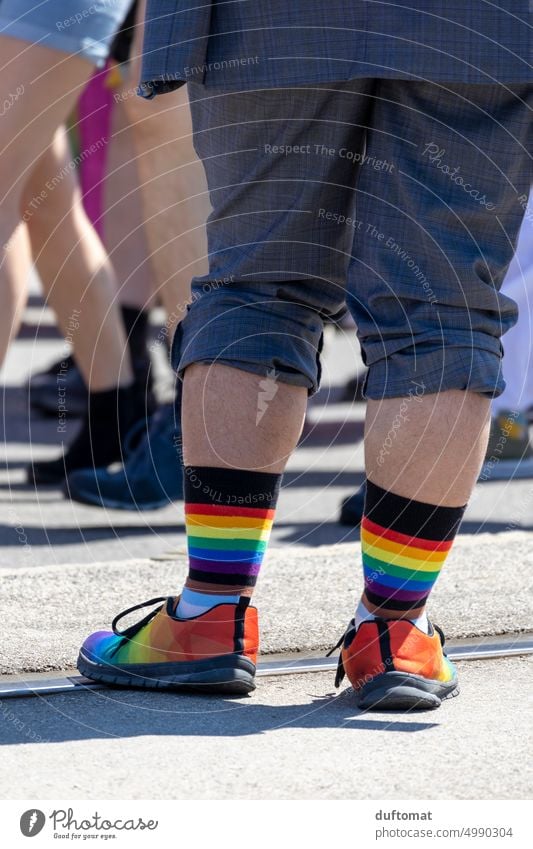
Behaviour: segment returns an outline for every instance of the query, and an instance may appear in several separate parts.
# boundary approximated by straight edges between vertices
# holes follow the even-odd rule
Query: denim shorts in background
[[[26,42],[38,44],[69,54],[79,55],[99,67],[106,63],[114,36],[124,20],[134,0],[0,0],[0,36],[12,37]]]

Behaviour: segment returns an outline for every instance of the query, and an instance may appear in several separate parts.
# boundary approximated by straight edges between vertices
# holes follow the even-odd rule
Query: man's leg
[[[500,335],[516,320],[515,304],[497,293],[513,250],[523,211],[520,199],[530,180],[526,151],[527,111],[518,93],[503,92],[488,86],[442,89],[435,85],[381,81],[367,146],[368,168],[362,170],[359,186],[361,228],[357,235],[349,278],[350,302],[369,369],[366,389],[369,399],[365,438],[367,492],[361,534],[365,589],[342,649],[342,663],[364,707],[438,706],[441,699],[456,693],[456,676],[425,613],[426,602],[447,557],[484,457],[488,435],[490,397],[502,391]]]
[[[190,570],[178,609],[180,615],[196,614],[217,604],[220,596],[231,596],[234,602],[241,595],[251,595],[261,565],[274,515],[281,475],[301,433],[307,404],[307,389],[279,383],[272,398],[265,406],[264,413],[258,422],[258,404],[265,380],[261,376],[223,365],[194,364],[187,369],[184,378],[183,408],[186,412],[183,418],[186,517],[189,542]]]
[[[156,613],[153,626],[141,624],[126,646],[110,635],[92,635],[82,648],[79,669],[94,679],[133,682],[126,664],[142,660],[147,646],[170,664],[158,674],[157,686],[188,685],[193,674],[206,687],[252,688],[257,637],[257,612],[249,603],[267,543],[282,472],[301,430],[308,393],[317,389],[323,316],[336,314],[344,303],[346,275],[353,235],[354,193],[358,168],[345,157],[330,155],[332,145],[362,154],[369,85],[340,84],[336,87],[215,95],[198,86],[190,86],[196,147],[206,169],[213,210],[208,222],[210,273],[193,281],[192,304],[173,341],[173,364],[184,377],[184,409],[185,507],[189,553],[189,571],[184,592]],[[145,667],[146,686],[153,686],[155,670]],[[333,221],[328,210],[342,209],[342,219]],[[354,124],[341,120],[348,113]]]
[[[66,475],[77,469],[88,469],[118,461],[122,454],[122,438],[142,411],[142,397],[138,398],[135,389],[130,355],[118,305],[115,274],[108,255],[84,210],[77,180],[71,169],[71,155],[65,130],[61,128],[56,133],[49,150],[40,157],[22,192],[21,215],[26,221],[35,263],[48,302],[55,312],[60,329],[71,344],[88,392],[86,409],[82,412],[82,426],[70,416],[70,399],[64,363],[58,378],[58,389],[62,390],[64,421],[61,430],[62,453],[53,460],[34,461],[28,468],[29,482],[37,484],[63,484]],[[43,197],[38,208],[30,215],[34,197]],[[58,173],[63,177],[49,190],[45,189]]]
[[[144,2],[139,2],[137,24],[128,76],[120,93],[122,98],[117,107],[122,125],[117,127],[117,146],[122,152],[121,139],[127,137],[128,149],[134,148],[134,169],[140,178],[133,205],[142,210],[143,227],[142,242],[146,243],[147,257],[141,270],[149,267],[152,278],[150,294],[159,300],[166,312],[166,322],[150,348],[162,347],[165,355],[178,325],[186,313],[191,296],[191,277],[207,269],[205,227],[209,206],[205,174],[192,145],[192,130],[186,88],[154,101],[147,101],[134,95],[139,76],[143,34]],[[183,497],[181,456],[175,445],[181,444],[179,405],[181,393],[177,387],[175,413],[171,405],[164,404],[149,421],[143,438],[125,460],[122,468],[78,471],[69,479],[69,492],[72,499],[104,507],[134,510],[157,509]],[[122,309],[125,317],[132,316],[130,341],[135,367],[135,339],[142,324],[132,311]],[[128,286],[121,285],[121,301],[127,304],[134,278],[130,276]],[[114,261],[117,251],[131,255],[129,239],[110,254]],[[125,221],[119,207],[133,204],[130,195],[118,208],[122,228]],[[111,189],[126,169],[120,167],[116,172]]]
[[[402,399],[369,400],[365,431],[365,446],[367,485],[367,506],[362,528],[366,589],[358,614],[359,622],[369,611],[383,618],[420,620],[416,623],[426,631],[428,627],[424,612],[427,599],[449,551],[484,458],[488,433],[490,400],[478,394],[456,390],[420,396],[411,408],[403,401],[406,413],[401,417]],[[407,539],[395,546],[402,531]],[[420,555],[421,539],[428,554]],[[394,548],[397,564],[389,555]],[[392,444],[383,463],[389,440]],[[428,545],[427,536],[434,543]]]

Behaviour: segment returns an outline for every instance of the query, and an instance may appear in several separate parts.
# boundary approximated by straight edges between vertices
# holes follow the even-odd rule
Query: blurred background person
[[[133,372],[116,299],[116,282],[110,260],[84,211],[62,127],[94,69],[105,64],[115,34],[131,6],[131,0],[119,0],[111,5],[94,8],[85,0],[70,2],[50,0],[37,5],[27,0],[2,0],[0,7],[0,54],[2,58],[1,85],[6,96],[15,91],[2,117],[3,136],[0,151],[0,364],[12,338],[16,335],[27,296],[27,284],[32,263],[31,237],[40,273],[51,289],[60,274],[66,281],[71,298],[59,298],[54,305],[62,331],[67,334],[73,317],[85,332],[73,334],[77,360],[90,392],[88,407],[80,431],[65,453],[51,464],[33,464],[32,476],[36,482],[59,482],[69,471],[94,463],[109,463],[121,457],[121,439],[135,419],[135,396]]]
[[[171,347],[177,326],[185,314],[191,297],[190,279],[205,272],[207,265],[207,250],[205,223],[210,207],[204,171],[192,146],[192,128],[187,93],[184,88],[161,101],[145,101],[136,95],[137,82],[140,77],[145,3],[140,2],[129,66],[122,90],[117,92],[117,100],[135,147],[143,218],[152,275],[152,295],[164,308],[166,319],[151,348]],[[121,468],[82,469],[69,476],[68,493],[73,500],[107,508],[134,510],[159,509],[182,497],[180,397],[181,382],[175,381],[176,404],[163,404],[152,418],[138,427],[134,449],[128,452]],[[110,255],[114,258],[115,250],[110,247]],[[176,463],[181,467],[176,474]]]

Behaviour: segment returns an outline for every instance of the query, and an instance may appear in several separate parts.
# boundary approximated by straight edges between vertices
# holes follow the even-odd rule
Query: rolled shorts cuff
[[[195,363],[218,363],[267,377],[287,384],[305,387],[311,395],[318,390],[320,379],[320,366],[319,359],[322,347],[323,323],[321,316],[307,306],[284,299],[272,284],[264,288],[260,285],[236,292],[215,292],[199,297],[190,307],[187,315],[177,329],[172,346],[172,366],[181,375],[187,367]]]
[[[364,392],[366,398],[376,400],[386,398],[439,393],[454,389],[474,392],[490,398],[499,396],[505,387],[502,371],[502,348],[498,339],[487,338],[481,342],[473,337],[472,346],[454,345],[450,344],[436,349],[435,345],[419,345],[416,350],[411,347],[396,352],[369,365]]]

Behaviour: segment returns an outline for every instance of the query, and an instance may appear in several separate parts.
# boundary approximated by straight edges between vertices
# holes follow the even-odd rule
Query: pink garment
[[[103,235],[104,184],[106,172],[107,154],[107,146],[110,140],[113,99],[112,91],[106,83],[109,65],[106,68],[96,71],[84,90],[78,102],[78,131],[80,155],[79,177],[84,206],[88,216],[99,235]]]

